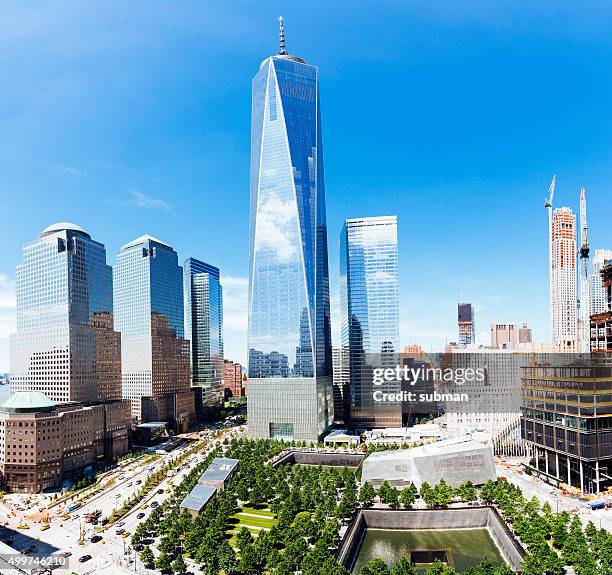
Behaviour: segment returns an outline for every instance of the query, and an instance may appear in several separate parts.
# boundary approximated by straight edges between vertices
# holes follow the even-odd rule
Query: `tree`
[[[144,566],[148,569],[152,569],[155,565],[155,558],[153,553],[149,546],[145,546],[143,550],[140,554],[140,559]]]
[[[360,570],[359,575],[390,575],[389,569],[386,563],[382,559],[376,558],[367,562]]]
[[[166,552],[162,551],[155,562],[155,567],[163,573],[171,571],[171,565],[172,561],[170,556]]]
[[[436,504],[437,500],[434,490],[428,482],[423,482],[420,489],[420,495],[423,500],[428,507],[432,507]]]
[[[370,483],[366,482],[361,489],[359,496],[359,500],[365,507],[369,507],[373,504],[375,496],[375,491],[373,487],[372,487]]]
[[[451,503],[453,498],[453,489],[446,483],[444,479],[440,479],[439,483],[438,483],[434,489],[435,501],[437,505],[445,507]]]
[[[403,505],[407,508],[411,506],[415,501],[416,497],[414,491],[408,487],[402,490],[400,494],[400,499]]]
[[[489,479],[485,483],[481,489],[480,493],[482,500],[489,504],[494,502],[496,498],[496,483]]]
[[[463,483],[459,486],[457,490],[457,494],[462,500],[470,502],[476,500],[477,496],[476,490],[472,481],[468,481]]]
[[[176,574],[180,575],[184,575],[187,571],[187,566],[184,560],[182,555],[179,555],[174,561],[172,564],[172,569]]]
[[[414,564],[409,561],[405,556],[402,556],[397,562],[391,570],[391,575],[416,575],[417,573],[416,569]]]

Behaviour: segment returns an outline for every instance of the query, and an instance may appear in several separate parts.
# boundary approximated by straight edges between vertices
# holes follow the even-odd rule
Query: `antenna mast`
[[[279,55],[287,55],[287,53],[285,45],[285,40],[284,29],[283,18],[281,15],[279,18]]]

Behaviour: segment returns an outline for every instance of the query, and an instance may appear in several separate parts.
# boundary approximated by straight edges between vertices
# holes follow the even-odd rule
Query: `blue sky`
[[[558,173],[557,204],[578,208],[579,186],[587,187],[591,246],[612,247],[610,219],[612,130],[612,8],[609,3],[444,1],[378,2],[149,2],[4,2],[0,30],[0,216],[4,233],[0,253],[0,371],[8,370],[8,335],[14,328],[14,278],[22,244],[35,238],[50,222],[73,220],[106,245],[110,264],[119,246],[146,232],[174,245],[181,260],[193,256],[221,267],[225,285],[226,356],[244,361],[248,262],[250,83],[262,59],[277,51],[277,17],[284,15],[288,50],[319,66],[320,71],[334,323],[338,318],[338,237],[344,217],[397,214],[399,219],[402,342],[438,347],[456,336],[456,303],[461,293],[476,305],[478,338],[486,342],[490,322],[529,321],[538,340],[548,339],[546,214],[542,202],[553,173]]]

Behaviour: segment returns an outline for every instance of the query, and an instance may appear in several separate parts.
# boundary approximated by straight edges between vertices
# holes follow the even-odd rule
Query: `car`
[[[68,551],[65,551],[61,553],[60,552],[59,556],[65,558],[71,557],[72,553]]]
[[[141,519],[145,517],[145,513],[142,513],[142,512],[136,515],[137,519]]]
[[[115,533],[117,534],[115,535],[121,535],[126,531],[122,528],[118,529],[117,529]]]
[[[40,528],[41,531],[45,531],[49,529],[50,528],[50,524],[46,523]]]
[[[153,508],[158,506],[160,504],[156,501],[152,501],[150,506],[153,507]]]
[[[79,558],[79,562],[82,563],[83,563],[92,559],[92,556],[87,554],[85,555],[84,555]]]
[[[167,493],[169,493],[172,491],[168,488],[167,487],[164,491]]]
[[[119,522],[114,526],[119,527],[123,527],[125,524],[125,522]]]
[[[17,527],[19,529],[29,529],[29,525],[24,523],[20,523]]]
[[[97,543],[97,542],[102,540],[102,537],[99,535],[95,535],[91,537],[90,541],[93,543]]]
[[[164,493],[164,489],[161,489],[161,488],[157,490],[157,494],[162,494]]]
[[[126,538],[130,536],[130,532],[126,531],[125,531],[120,535],[124,538]]]
[[[137,485],[141,484],[142,482],[141,478],[140,480],[139,478],[136,482]]]

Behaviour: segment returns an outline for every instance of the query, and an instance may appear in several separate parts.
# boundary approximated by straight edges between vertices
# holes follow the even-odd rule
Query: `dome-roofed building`
[[[75,232],[79,234],[83,235],[89,238],[91,237],[88,232],[81,227],[76,224],[69,222],[58,222],[47,227],[41,232],[40,236],[41,238],[58,232],[64,231],[68,231]]]
[[[48,412],[56,410],[56,406],[47,396],[40,392],[36,391],[19,391],[14,393],[4,402],[0,404],[0,412],[5,413],[23,413]]]

